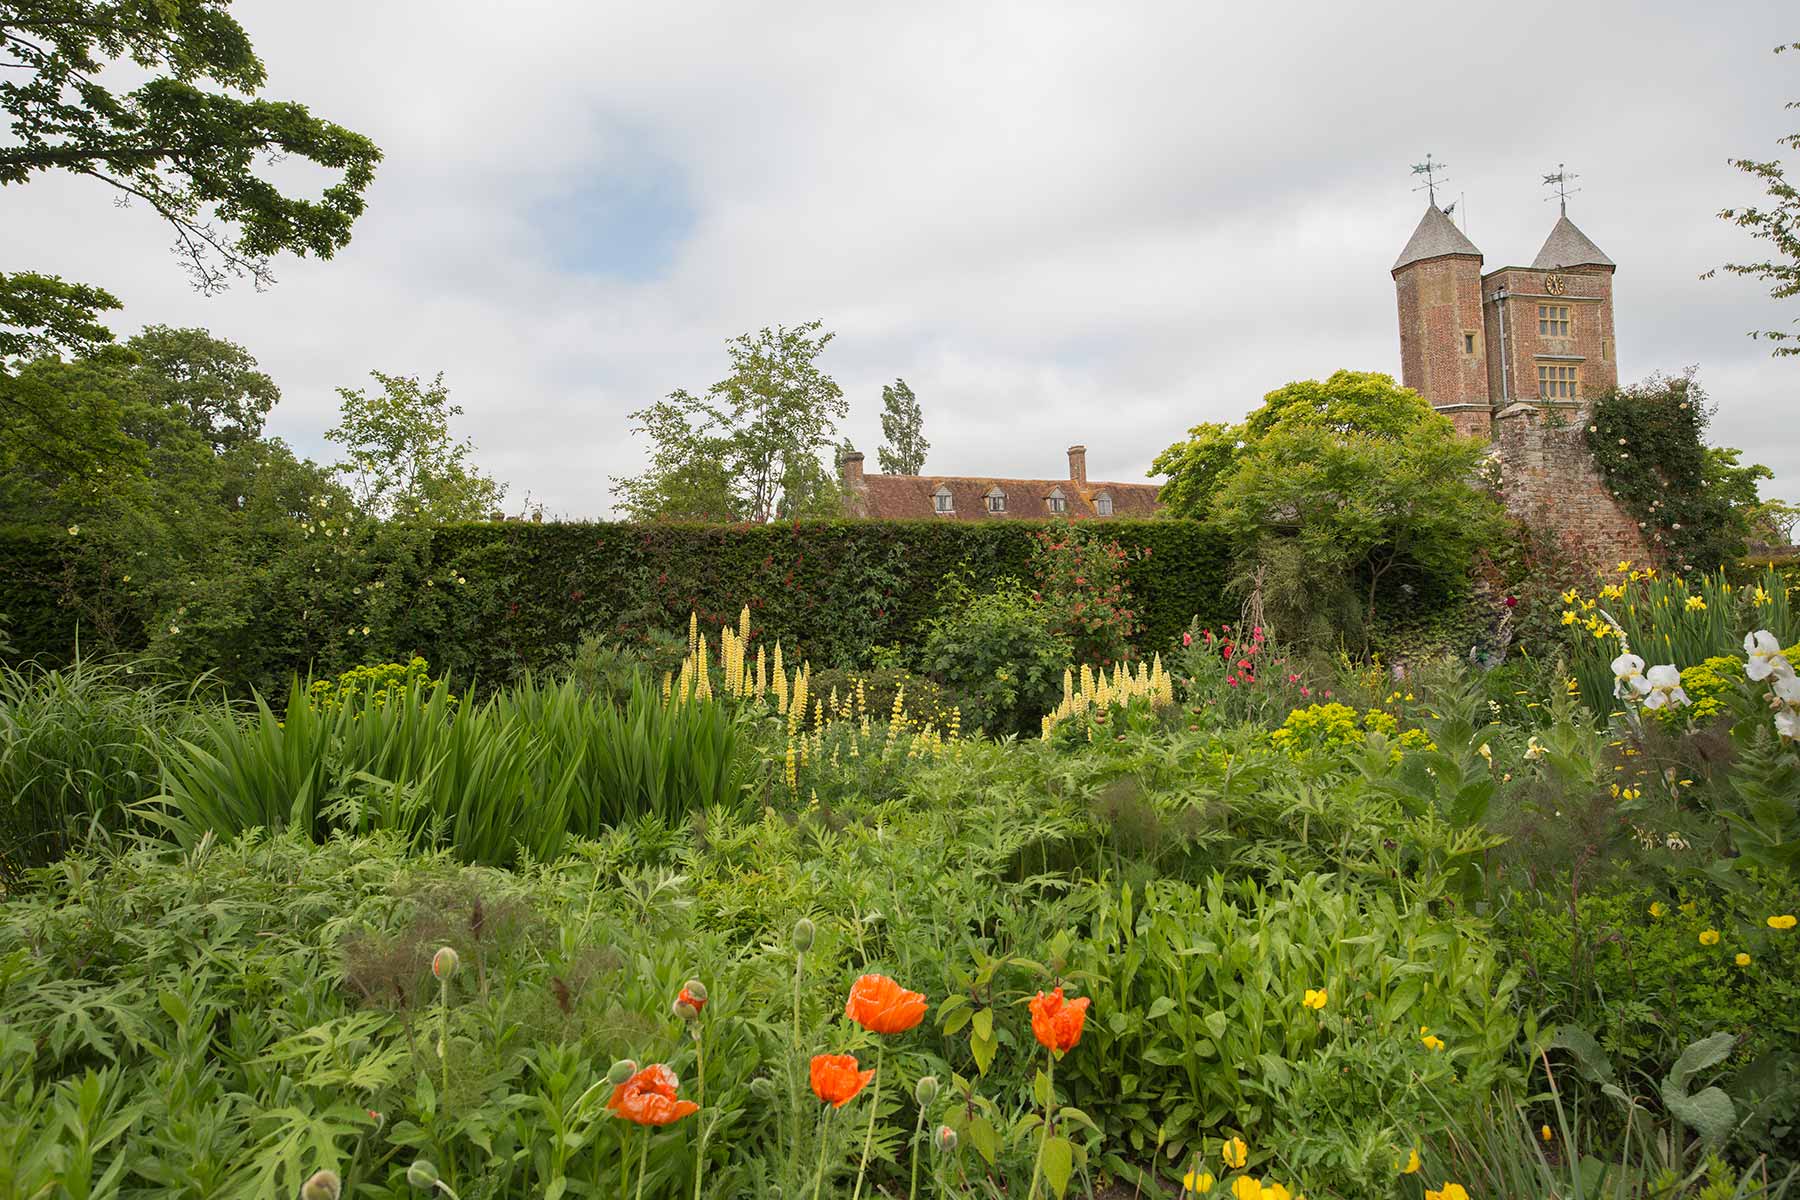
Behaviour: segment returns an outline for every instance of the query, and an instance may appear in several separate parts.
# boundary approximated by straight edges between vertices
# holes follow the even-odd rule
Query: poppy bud
[[[609,1069],[607,1076],[607,1082],[615,1086],[622,1084],[638,1071],[638,1064],[635,1060],[627,1059],[615,1061]]]
[[[697,1021],[699,1017],[699,1011],[694,1005],[679,997],[672,1004],[672,1011],[674,1015],[685,1022]]]
[[[341,1193],[341,1180],[336,1172],[329,1170],[320,1170],[313,1174],[302,1186],[301,1195],[302,1200],[339,1200]]]
[[[455,974],[460,962],[457,952],[449,946],[443,946],[434,954],[431,964],[431,969],[434,976],[440,980],[446,980]]]
[[[766,1077],[758,1077],[751,1081],[750,1087],[751,1093],[760,1100],[767,1102],[777,1098],[777,1089],[773,1081]]]
[[[939,1083],[935,1076],[928,1075],[920,1077],[915,1086],[914,1096],[917,1103],[922,1107],[927,1107],[934,1101],[939,1090]]]
[[[438,1171],[430,1161],[423,1159],[418,1159],[407,1169],[406,1176],[409,1185],[416,1189],[429,1191],[436,1187],[439,1181]]]
[[[792,937],[793,944],[796,950],[802,953],[807,953],[812,948],[815,937],[815,926],[811,920],[804,917],[797,921],[793,928]]]
[[[934,1143],[939,1151],[947,1154],[953,1152],[957,1147],[959,1139],[955,1130],[946,1125],[939,1127],[934,1139]]]
[[[682,992],[690,1002],[698,1008],[703,1007],[707,1002],[709,998],[706,987],[697,979],[690,979],[682,986]]]

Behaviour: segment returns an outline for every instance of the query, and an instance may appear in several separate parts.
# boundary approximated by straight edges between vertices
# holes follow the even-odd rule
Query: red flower
[[[1085,997],[1065,1002],[1063,990],[1059,985],[1051,994],[1038,993],[1030,1003],[1032,1031],[1037,1040],[1045,1047],[1060,1054],[1071,1050],[1080,1040],[1090,999]]]
[[[923,994],[906,990],[891,978],[877,974],[865,974],[854,983],[847,999],[845,1015],[872,1032],[879,1034],[902,1033],[918,1025],[928,1008]]]
[[[678,994],[678,1003],[688,1004],[698,1012],[704,1009],[707,1002],[706,998],[700,998],[693,995],[685,985]]]
[[[1184,647],[1191,646],[1193,640],[1191,632],[1184,632],[1182,636],[1182,643]]]
[[[810,1087],[821,1100],[840,1108],[862,1090],[875,1075],[874,1069],[859,1072],[857,1059],[851,1055],[816,1055],[810,1060]]]
[[[665,1126],[698,1111],[698,1105],[690,1101],[676,1099],[678,1082],[673,1072],[664,1064],[652,1064],[634,1074],[614,1089],[606,1105],[614,1115],[642,1126]]]

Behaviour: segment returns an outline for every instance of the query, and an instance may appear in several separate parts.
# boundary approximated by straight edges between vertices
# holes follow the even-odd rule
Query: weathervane
[[[1441,162],[1434,162],[1432,156],[1429,152],[1424,163],[1411,165],[1412,175],[1423,175],[1426,181],[1423,185],[1414,188],[1414,192],[1427,189],[1430,202],[1435,208],[1435,186],[1437,182],[1448,182],[1436,178],[1436,173],[1445,171],[1447,165]]]
[[[1561,215],[1566,217],[1566,202],[1569,195],[1579,192],[1580,188],[1570,188],[1568,184],[1581,176],[1566,171],[1566,165],[1560,162],[1557,173],[1547,174],[1541,178],[1544,186],[1554,186],[1555,190],[1554,196],[1544,197],[1546,201],[1555,197],[1559,202]]]

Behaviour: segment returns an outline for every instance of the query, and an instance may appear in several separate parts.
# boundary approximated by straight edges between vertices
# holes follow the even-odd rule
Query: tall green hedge
[[[631,634],[650,628],[680,630],[693,610],[706,628],[731,621],[746,603],[761,637],[798,647],[817,665],[866,664],[875,645],[916,645],[943,583],[957,577],[979,587],[1010,575],[1029,582],[1031,536],[1042,524],[924,521],[805,521],[767,526],[474,523],[408,531],[388,527],[270,546],[261,562],[230,564],[228,578],[176,581],[153,594],[108,575],[73,538],[0,531],[0,606],[18,657],[66,658],[80,619],[87,644],[96,623],[109,626],[100,648],[155,650],[244,686],[271,687],[285,671],[335,672],[356,664],[423,654],[437,670],[490,680],[554,663],[584,632]],[[1187,521],[1116,521],[1103,530],[1128,548],[1149,551],[1131,567],[1131,589],[1143,622],[1142,646],[1161,649],[1196,615],[1209,622],[1230,621],[1236,607],[1223,596],[1229,550],[1218,535]]]

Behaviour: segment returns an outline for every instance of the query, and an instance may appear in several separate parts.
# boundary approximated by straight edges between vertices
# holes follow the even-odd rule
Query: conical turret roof
[[[1565,213],[1560,217],[1533,263],[1531,268],[1552,270],[1580,266],[1616,267],[1615,263],[1569,220]]]
[[[1429,205],[1411,238],[1391,269],[1396,271],[1410,264],[1434,258],[1455,255],[1481,257],[1481,252],[1454,224],[1446,214],[1433,203]]]

